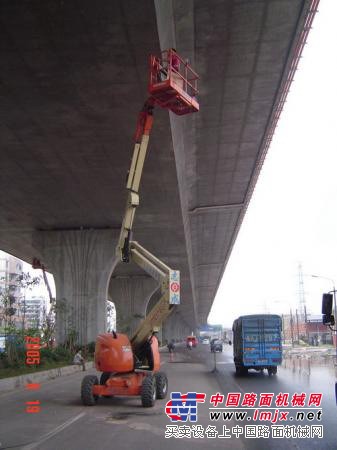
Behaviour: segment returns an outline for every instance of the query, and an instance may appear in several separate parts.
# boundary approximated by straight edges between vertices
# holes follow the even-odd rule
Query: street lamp
[[[316,278],[326,279],[332,283],[333,288],[331,292],[333,292],[334,308],[334,314],[335,322],[336,324],[337,317],[336,298],[336,293],[335,284],[334,280],[331,279],[327,277],[316,275],[311,275],[311,277]],[[335,323],[335,338],[336,356],[336,364],[337,362],[337,327]]]

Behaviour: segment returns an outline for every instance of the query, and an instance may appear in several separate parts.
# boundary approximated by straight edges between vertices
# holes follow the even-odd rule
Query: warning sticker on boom
[[[169,303],[172,304],[180,304],[180,272],[176,270],[170,270],[169,281]]]

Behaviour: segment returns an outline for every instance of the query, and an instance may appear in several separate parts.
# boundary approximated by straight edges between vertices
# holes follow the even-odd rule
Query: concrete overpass
[[[146,98],[148,55],[173,46],[188,59],[200,76],[200,113],[180,118],[158,109],[141,187],[141,205],[138,209],[135,227],[135,239],[168,264],[182,272],[182,303],[167,329],[167,335],[187,333],[206,320],[241,224],[272,136],[318,2],[314,0],[161,0],[35,1],[2,0],[1,4],[0,31],[2,69],[0,75],[1,104],[0,248],[27,261],[37,256],[55,276],[58,304],[64,306],[58,317],[58,331],[61,341],[68,329],[78,330],[81,342],[91,341],[105,326],[105,301],[109,295],[115,302],[119,315],[133,321],[145,313],[149,299],[155,302],[156,284],[132,265],[117,265],[114,252],[125,204],[125,180],[132,151],[132,140],[137,114]]]

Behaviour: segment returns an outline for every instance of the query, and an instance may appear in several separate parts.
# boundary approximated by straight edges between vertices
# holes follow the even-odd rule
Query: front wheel
[[[156,388],[156,397],[159,399],[163,399],[166,397],[168,388],[168,382],[166,374],[162,372],[158,372],[155,374]]]
[[[88,375],[83,378],[81,386],[81,397],[82,401],[85,406],[94,406],[98,399],[98,396],[93,394],[93,387],[94,385],[98,385],[98,380],[97,376],[93,375]]]
[[[155,378],[153,375],[149,375],[144,378],[142,385],[141,392],[141,396],[142,406],[145,407],[153,407],[155,403],[156,397],[156,385]]]

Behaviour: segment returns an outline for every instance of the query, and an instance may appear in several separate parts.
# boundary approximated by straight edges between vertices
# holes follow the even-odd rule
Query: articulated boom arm
[[[129,262],[130,256],[130,244],[132,232],[132,228],[136,209],[139,204],[139,187],[150,134],[153,122],[153,111],[154,105],[150,98],[144,105],[143,109],[139,114],[135,136],[135,143],[133,155],[126,185],[128,193],[127,203],[116,252],[122,262]]]
[[[162,322],[168,317],[174,307],[172,303],[172,297],[174,297],[170,291],[170,287],[171,283],[179,283],[179,271],[174,271],[135,241],[132,241],[130,247],[131,257],[133,261],[156,280],[160,283],[161,293],[161,298],[142,322],[131,339],[131,342],[135,352],[136,352],[148,338],[150,336],[161,327]]]
[[[150,98],[145,104],[139,115],[137,125],[135,136],[135,145],[126,187],[128,191],[127,203],[116,252],[122,262],[126,262],[133,261],[160,283],[160,286],[162,295],[159,301],[147,316],[135,333],[131,340],[133,347],[136,352],[162,323],[170,313],[175,304],[179,303],[180,276],[179,271],[172,270],[161,261],[136,242],[132,240],[132,228],[135,216],[136,209],[139,204],[139,188],[151,129],[153,122],[153,112],[154,104]],[[170,290],[171,282],[177,289],[172,292]]]
[[[130,258],[160,283],[162,296],[155,306],[147,316],[137,330],[131,340],[135,353],[145,343],[152,334],[162,323],[170,313],[175,305],[180,303],[180,276],[179,271],[172,270],[149,252],[132,239],[132,228],[136,209],[139,204],[139,187],[150,134],[153,122],[153,109],[156,104],[179,115],[185,115],[199,110],[199,105],[196,99],[198,75],[192,70],[187,62],[181,59],[173,48],[162,52],[161,58],[150,56],[150,74],[148,90],[150,96],[139,115],[136,130],[134,151],[127,181],[128,198],[120,235],[116,250],[116,253],[122,262],[129,262]]]

